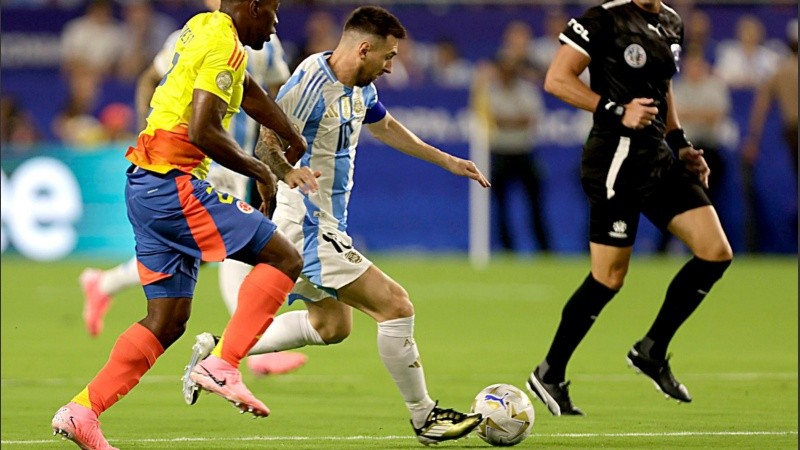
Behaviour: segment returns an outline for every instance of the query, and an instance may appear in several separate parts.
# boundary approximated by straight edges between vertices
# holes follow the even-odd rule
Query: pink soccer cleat
[[[284,352],[269,353],[257,355],[249,356],[246,361],[248,367],[252,373],[258,376],[263,376],[273,374],[284,374],[295,370],[304,365],[307,361],[307,356],[301,353],[284,351]]]
[[[97,416],[92,410],[76,403],[71,402],[58,410],[54,416],[51,423],[54,435],[61,434],[62,438],[70,440],[84,450],[119,450],[115,447],[112,447],[103,436]]]
[[[110,305],[112,298],[107,294],[101,291],[100,286],[100,281],[102,274],[102,270],[91,268],[87,268],[81,274],[79,279],[84,295],[84,302],[83,317],[86,328],[91,337],[95,337],[99,335],[103,328],[103,319]]]
[[[243,413],[247,412],[251,413],[256,417],[267,417],[271,411],[249,391],[242,381],[240,371],[224,360],[214,355],[210,355],[194,367],[190,375],[191,379],[202,389],[217,394],[229,401]]]

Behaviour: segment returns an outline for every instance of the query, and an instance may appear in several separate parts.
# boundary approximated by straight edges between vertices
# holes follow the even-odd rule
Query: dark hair
[[[348,18],[344,27],[345,32],[352,30],[382,37],[393,36],[399,39],[405,39],[407,34],[406,30],[397,18],[385,9],[377,6],[363,6],[354,10]]]

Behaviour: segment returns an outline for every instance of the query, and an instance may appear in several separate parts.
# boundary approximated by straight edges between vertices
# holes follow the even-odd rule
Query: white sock
[[[140,284],[136,259],[135,257],[126,262],[107,270],[103,271],[102,275],[99,282],[99,287],[101,291],[110,296],[114,296],[121,291],[127,288]]]
[[[379,353],[382,360],[399,389],[410,412],[413,424],[417,428],[421,427],[435,404],[428,394],[426,384],[418,350],[413,338],[414,316],[390,320],[378,323],[378,330],[377,341]]]
[[[299,348],[308,345],[326,345],[321,337],[308,320],[308,310],[297,310],[284,313],[277,316],[248,354],[253,355]]]
[[[218,270],[220,291],[224,302],[231,316],[236,308],[238,301],[238,295],[240,287],[244,279],[252,270],[252,266],[233,259],[225,259],[220,264]]]

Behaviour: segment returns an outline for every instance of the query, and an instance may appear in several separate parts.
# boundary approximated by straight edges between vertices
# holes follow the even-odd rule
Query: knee
[[[352,324],[341,322],[333,323],[327,322],[317,329],[316,330],[322,340],[328,345],[337,344],[345,340],[350,335],[352,328]]]
[[[731,246],[726,240],[709,246],[696,254],[696,256],[704,260],[717,262],[730,261],[733,259],[733,252]]]
[[[628,269],[626,265],[625,267],[612,267],[605,271],[601,272],[597,272],[593,271],[592,274],[596,281],[606,287],[615,291],[619,291],[623,286],[625,277]]]
[[[188,316],[179,316],[162,319],[156,318],[152,318],[149,316],[140,323],[150,329],[165,349],[180,338],[185,333],[187,326]]]
[[[290,279],[295,280],[300,276],[304,263],[302,256],[293,246],[282,259],[280,263],[279,269],[287,275]]]
[[[415,314],[414,307],[406,290],[401,286],[397,284],[393,284],[390,288],[391,301],[387,304],[389,305],[383,313],[384,320],[389,320],[410,317]]]

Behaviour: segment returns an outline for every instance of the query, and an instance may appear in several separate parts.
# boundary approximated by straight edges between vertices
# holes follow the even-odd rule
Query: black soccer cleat
[[[536,367],[527,380],[526,385],[529,391],[540,399],[554,416],[568,415],[583,416],[584,414],[580,409],[574,406],[569,396],[568,387],[571,382],[567,381],[556,383],[545,383],[542,379],[539,373],[539,367]]]
[[[675,378],[671,371],[668,360],[669,356],[662,360],[651,358],[641,351],[639,342],[637,342],[627,354],[627,363],[639,373],[643,373],[652,379],[657,389],[669,397],[673,398],[681,402],[691,402],[692,400],[687,388]]]
[[[428,415],[424,424],[419,428],[414,427],[412,422],[418,441],[425,445],[437,444],[442,441],[455,440],[465,436],[480,424],[483,418],[480,413],[465,414],[451,409],[438,408],[438,400],[435,406]]]

